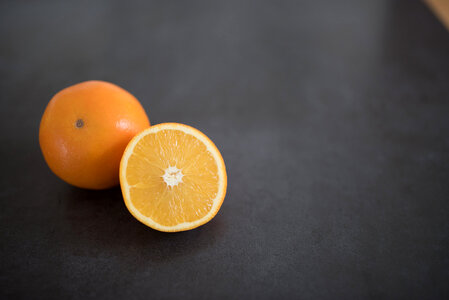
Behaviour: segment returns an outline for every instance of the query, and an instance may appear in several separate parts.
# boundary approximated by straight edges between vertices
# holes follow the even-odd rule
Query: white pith
[[[183,175],[182,171],[175,166],[171,166],[166,169],[164,174],[162,177],[167,185],[167,186],[171,187],[176,186],[180,183],[182,183],[182,179],[184,175]]]

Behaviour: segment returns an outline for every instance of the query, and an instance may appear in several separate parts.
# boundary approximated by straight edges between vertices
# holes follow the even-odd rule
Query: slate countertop
[[[338,299],[361,298],[448,299],[449,291],[449,34],[423,3],[418,1],[240,1],[215,2],[41,1],[28,2],[8,1],[0,2],[0,124],[2,171],[0,178],[0,297],[4,299],[30,298],[55,299],[266,299]],[[228,175],[228,193],[219,214],[208,224],[190,232],[167,234],[151,230],[134,219],[125,208],[119,188],[103,191],[89,191],[68,186],[53,175],[45,164],[38,145],[38,128],[43,109],[54,93],[66,86],[89,79],[112,81],[130,91],[141,101],[153,124],[171,121],[186,123],[203,131],[214,141],[225,159]]]

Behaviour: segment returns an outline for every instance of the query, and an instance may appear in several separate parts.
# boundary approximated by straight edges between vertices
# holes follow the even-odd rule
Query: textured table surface
[[[213,2],[169,1],[71,1],[4,1],[0,3],[0,108],[1,163],[0,188],[0,298],[84,299],[231,298],[249,299],[280,298],[328,299],[343,298],[449,298],[449,34],[422,2],[413,1],[236,1]],[[208,224],[190,232],[167,234],[151,230],[134,219],[125,208],[119,188],[99,192],[72,188],[54,176],[45,164],[38,145],[38,125],[44,109],[52,95],[66,86],[89,79],[100,79],[113,82],[132,92],[143,104],[153,124],[170,121],[185,123],[201,129],[215,142],[225,158],[229,180],[227,196],[218,215]]]

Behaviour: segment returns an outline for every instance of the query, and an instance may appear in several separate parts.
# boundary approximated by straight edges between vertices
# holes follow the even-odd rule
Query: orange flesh
[[[181,223],[194,221],[203,218],[211,209],[218,192],[219,181],[217,164],[212,155],[203,143],[193,136],[178,130],[165,129],[145,136],[139,141],[129,159],[127,165],[126,180],[130,190],[130,200],[135,208],[143,215],[150,218],[155,222],[164,226],[174,226]],[[169,167],[176,167],[182,174],[182,181],[173,186],[167,184],[164,175]]]

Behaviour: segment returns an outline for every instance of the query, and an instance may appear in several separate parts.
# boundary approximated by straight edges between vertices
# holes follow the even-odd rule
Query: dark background
[[[217,2],[167,1],[3,1],[0,5],[0,132],[1,136],[0,231],[0,298],[89,299],[228,298],[288,298],[323,299],[348,298],[449,298],[449,34],[422,2],[413,1],[236,1]],[[46,104],[57,91],[74,83],[92,79],[111,81],[130,91],[141,101],[153,124],[170,121],[189,124],[203,131],[218,145],[228,166],[228,193],[220,212],[209,224],[188,232],[167,235],[150,229],[135,220],[125,207],[119,188],[103,191],[82,190],[67,185],[51,173],[44,161],[38,145],[38,125]]]

